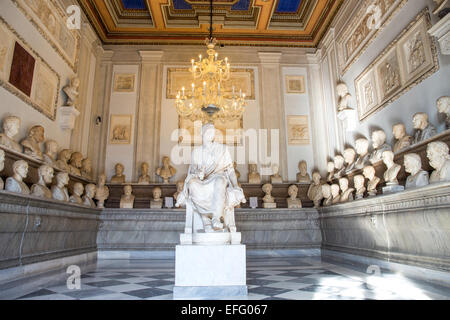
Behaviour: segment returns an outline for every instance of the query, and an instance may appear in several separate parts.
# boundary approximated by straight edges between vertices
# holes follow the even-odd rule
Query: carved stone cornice
[[[140,50],[139,53],[139,54],[141,57],[143,63],[160,63],[162,60],[163,55],[164,57],[164,51],[144,51]]]
[[[429,34],[435,37],[438,41],[440,45],[440,49],[442,54],[445,55],[450,55],[450,13],[449,13],[442,19],[437,23],[430,29],[428,31]]]

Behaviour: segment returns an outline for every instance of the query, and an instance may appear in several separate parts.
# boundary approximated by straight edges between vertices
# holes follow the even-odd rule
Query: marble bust
[[[327,164],[327,170],[328,174],[327,178],[327,182],[332,182],[334,178],[335,170],[335,165],[333,161],[329,161]]]
[[[417,154],[413,153],[409,153],[404,156],[404,163],[405,171],[410,174],[407,178],[405,185],[405,189],[409,189],[414,188],[426,186],[429,184],[429,176],[428,172],[424,171],[422,168],[422,162],[421,157]]]
[[[176,169],[172,166],[170,164],[170,158],[166,156],[165,155],[162,159],[163,166],[159,168],[156,170],[156,174],[162,178],[164,184],[168,184],[171,177],[173,177],[176,173]]]
[[[80,81],[78,77],[74,77],[70,80],[70,84],[64,87],[63,90],[64,92],[67,96],[66,106],[76,106],[77,100],[79,95],[79,91],[78,91],[80,83]]]
[[[14,151],[22,153],[22,146],[13,139],[18,134],[20,127],[21,121],[19,117],[13,116],[8,116],[3,119],[3,126],[2,124],[3,131],[0,135],[0,144]]]
[[[261,184],[261,177],[259,173],[258,174],[257,164],[251,163],[248,166],[249,170],[248,177],[248,183],[251,184]]]
[[[446,96],[439,98],[436,105],[439,113],[444,114],[446,118],[446,128],[447,130],[450,129],[450,96]]]
[[[13,171],[13,176],[6,179],[5,190],[11,192],[18,193],[26,195],[30,195],[30,190],[26,184],[22,181],[28,176],[28,163],[23,160],[14,161],[12,169]]]
[[[92,178],[92,167],[91,160],[88,158],[86,158],[82,160],[81,172],[81,176],[86,179],[91,180]]]
[[[58,160],[56,162],[56,166],[60,169],[66,172],[70,172],[70,167],[68,163],[69,159],[70,160],[72,153],[73,152],[69,149],[64,149],[59,152]]]
[[[425,113],[416,113],[413,118],[413,126],[416,131],[414,136],[413,143],[414,144],[420,143],[421,142],[427,140],[436,135],[437,132],[435,127],[429,123],[428,115]]]
[[[97,207],[100,208],[104,208],[104,204],[105,200],[107,200],[109,196],[109,188],[105,185],[106,183],[106,176],[104,173],[99,175],[98,179],[98,183],[97,185],[95,198],[97,201]]]
[[[69,173],[76,176],[81,176],[81,170],[82,166],[83,156],[80,152],[74,152],[71,156],[69,164],[70,171]]]
[[[152,192],[153,197],[150,204],[150,208],[153,209],[161,209],[163,205],[163,199],[161,198],[162,194],[162,192],[161,188],[157,187],[155,187]]]
[[[45,152],[43,155],[44,162],[49,165],[52,166],[56,165],[57,156],[58,150],[58,144],[56,141],[52,140],[47,140],[45,143]]]
[[[447,144],[443,142],[433,142],[427,145],[427,156],[430,161],[430,166],[436,169],[432,173],[430,179],[430,183],[435,183],[439,182],[450,181],[450,161],[449,148]]]
[[[331,186],[328,184],[323,184],[322,187],[322,194],[324,198],[323,206],[326,207],[332,205],[333,197],[331,191]],[[339,194],[339,189],[338,192]]]
[[[373,164],[374,164],[382,160],[382,155],[384,151],[391,151],[392,149],[390,145],[386,144],[386,133],[382,130],[377,130],[372,133],[372,141],[374,150],[371,154],[369,161]]]
[[[120,203],[120,208],[133,209],[134,207],[134,203],[135,197],[132,193],[132,186],[130,185],[125,185],[123,189],[124,194],[121,196]]]
[[[110,183],[115,184],[124,184],[126,180],[126,176],[123,173],[125,168],[124,168],[123,164],[119,163],[118,162],[115,166],[115,175],[112,176]]]
[[[85,195],[82,197],[83,205],[93,208],[96,208],[95,202],[93,200],[96,194],[96,186],[93,184],[87,184],[85,188]]]
[[[1,148],[0,151],[0,172],[3,171],[4,167],[5,157],[5,153]],[[4,182],[2,178],[0,176],[0,190],[3,190],[4,186]]]
[[[38,181],[37,183],[32,185],[31,190],[31,195],[43,198],[52,199],[52,192],[47,186],[51,184],[54,176],[54,172],[53,168],[48,165],[43,165],[38,168]]]
[[[351,201],[353,201],[353,192],[356,190],[353,188],[349,188],[349,180],[346,178],[343,178],[339,179],[339,184],[341,191],[340,202],[343,203]]]
[[[287,200],[287,204],[289,209],[297,209],[302,208],[302,204],[301,200],[297,197],[298,195],[298,189],[297,185],[291,185],[288,189],[288,193],[289,197]]]
[[[346,149],[345,149],[343,154],[345,163],[346,164],[345,173],[347,174],[351,172],[354,168],[355,167],[356,155],[356,151],[352,148],[348,148]]]
[[[369,164],[369,155],[368,150],[369,146],[369,142],[368,140],[364,138],[360,138],[355,141],[355,145],[356,153],[358,154],[358,158],[355,164],[355,168],[358,169],[362,169],[367,165]]]
[[[342,177],[345,173],[345,169],[344,164],[345,160],[343,156],[339,155],[336,155],[334,159],[335,171],[334,178],[338,179]]]
[[[399,123],[394,125],[392,129],[395,140],[396,139],[393,150],[395,154],[396,153],[410,146],[412,142],[412,137],[407,135],[406,132],[406,128],[404,124],[403,123]]]
[[[69,198],[69,202],[77,204],[83,204],[82,195],[84,191],[84,187],[82,183],[81,183],[78,182],[73,185],[73,192],[71,196]]]
[[[39,125],[35,125],[29,130],[27,138],[21,141],[21,145],[23,146],[25,154],[30,156],[39,160],[43,160],[43,155],[40,148],[40,143],[44,142],[45,138],[45,131],[43,127]]]
[[[332,184],[330,188],[331,190],[331,194],[332,198],[331,203],[332,205],[340,203],[340,186],[337,184]]]
[[[56,200],[67,202],[68,202],[70,198],[66,186],[68,185],[69,181],[69,176],[67,172],[59,172],[56,176],[56,184],[53,185],[51,189],[52,193],[52,198]]]
[[[272,174],[270,178],[271,182],[271,184],[282,184],[283,182],[281,175],[279,173],[279,168],[278,164],[274,164],[273,166],[272,164]]]
[[[273,208],[277,208],[276,207],[275,199],[271,194],[273,187],[271,184],[268,183],[263,185],[262,190],[265,194],[265,195],[262,200],[263,200],[263,208],[269,209]]]
[[[304,160],[303,160],[299,162],[298,167],[299,171],[296,176],[298,184],[299,183],[311,183],[311,179],[307,171],[307,162]]]
[[[401,165],[395,163],[394,160],[394,153],[391,151],[384,151],[382,155],[382,159],[384,164],[386,165],[387,169],[384,174],[384,179],[387,185],[398,185],[398,181],[397,177],[401,169]]]
[[[183,192],[184,186],[184,182],[185,181],[181,180],[176,183],[176,190],[178,190],[174,193],[173,197],[175,200],[176,201],[177,199],[179,194]]]
[[[141,184],[150,184],[150,177],[148,173],[149,173],[149,167],[148,163],[144,162],[141,165],[141,174],[138,179],[138,183]]]
[[[356,191],[355,195],[355,199],[358,200],[363,199],[366,191],[365,182],[365,177],[362,175],[357,175],[353,177],[354,181],[354,186]]]
[[[343,82],[339,82],[336,87],[336,91],[338,96],[338,112],[341,112],[347,110],[353,110],[353,109],[349,107],[349,103],[351,98],[352,98],[351,94],[349,92],[347,85]]]
[[[370,198],[377,195],[377,187],[381,179],[376,176],[376,172],[374,167],[372,166],[366,166],[363,170],[363,174],[365,178],[369,180],[367,184],[367,192]]]
[[[316,171],[312,175],[312,179],[313,181],[308,190],[307,195],[310,200],[314,202],[314,207],[316,208],[320,207],[320,203],[323,198],[321,183],[321,177],[320,173]]]

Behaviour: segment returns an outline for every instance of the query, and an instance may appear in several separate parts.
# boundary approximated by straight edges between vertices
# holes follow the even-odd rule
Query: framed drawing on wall
[[[288,145],[309,145],[310,143],[309,124],[308,120],[308,116],[304,115],[305,116],[288,116],[287,119],[288,141]]]
[[[298,76],[288,75],[285,77],[286,87],[286,93],[291,94],[303,94],[306,92],[305,87],[305,77],[303,76]]]
[[[132,115],[111,115],[110,130],[110,138],[109,140],[110,144],[131,144],[132,124]]]
[[[114,92],[119,93],[133,93],[135,90],[135,78],[136,78],[135,74],[130,74],[116,73],[114,76]]]

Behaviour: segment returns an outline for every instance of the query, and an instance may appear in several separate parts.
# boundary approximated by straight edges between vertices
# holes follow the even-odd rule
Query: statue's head
[[[307,171],[307,162],[304,160],[303,160],[299,162],[298,166],[299,170],[302,175],[306,175]]]
[[[202,126],[202,136],[203,142],[205,142],[209,143],[214,141],[215,137],[215,128],[213,124],[209,123],[206,124]]]
[[[29,135],[29,137],[34,139],[36,142],[40,143],[44,141],[45,139],[44,133],[45,131],[43,127],[39,125],[35,125],[37,126],[33,126],[29,131],[28,137]]]
[[[96,190],[96,186],[93,184],[90,184],[86,185],[85,189],[85,193],[87,197],[92,198],[95,196]]]
[[[183,191],[184,185],[184,181],[181,180],[176,183],[177,191],[179,192]]]
[[[5,157],[5,153],[4,151],[0,149],[0,170],[1,172],[4,168]]]
[[[343,82],[339,82],[336,87],[336,91],[338,95],[338,96],[343,97],[347,94],[349,93],[347,85]]]
[[[331,186],[328,184],[323,184],[322,187],[322,193],[325,199],[326,199],[330,198],[331,194]]]
[[[70,149],[64,149],[60,151],[59,156],[59,160],[61,160],[65,162],[66,162],[71,158],[72,152]]]
[[[161,188],[157,187],[156,186],[153,190],[153,197],[155,200],[159,200],[161,197],[162,193]]]
[[[369,142],[367,139],[363,138],[362,138],[355,141],[355,147],[356,151],[359,155],[363,155],[367,153],[368,152]]]
[[[418,154],[414,153],[409,153],[404,156],[404,161],[405,171],[408,173],[417,173],[422,167],[422,163],[421,158]]]
[[[394,137],[398,140],[402,138],[406,135],[406,128],[404,124],[402,123],[398,123],[393,126],[393,133]]]
[[[365,177],[370,180],[373,180],[375,176],[375,168],[372,166],[367,166],[363,169],[363,173],[364,177]]]
[[[291,197],[297,197],[298,193],[298,187],[295,185],[291,185],[288,189],[288,195]]]
[[[271,184],[267,183],[268,184],[264,184],[262,188],[263,192],[267,194],[270,194],[272,190],[272,188],[273,188]]]
[[[52,182],[54,175],[54,169],[51,167],[47,165],[43,165],[38,168],[38,174],[43,180],[46,184],[50,184]]]
[[[279,173],[279,165],[277,164],[273,164],[272,167],[272,174],[275,175]]]
[[[115,166],[115,174],[120,176],[121,175],[122,175],[124,171],[124,167],[121,163],[117,163]]]
[[[78,182],[76,183],[75,183],[73,187],[73,191],[75,195],[80,196],[83,194],[84,188],[83,184]]]
[[[382,154],[382,159],[384,163],[388,166],[392,164],[394,161],[394,153],[391,151],[384,151]]]
[[[83,156],[80,152],[76,152],[71,155],[70,164],[75,167],[77,168],[81,168],[82,166]]]
[[[107,174],[103,173],[99,175],[98,178],[98,183],[100,186],[104,186],[106,182],[106,175]]]
[[[343,154],[345,162],[348,164],[354,163],[356,155],[356,151],[352,148],[348,148],[346,149],[345,149]]]
[[[71,83],[71,87],[76,88],[78,88],[80,84],[80,79],[77,77],[73,77],[71,80],[70,85]]]
[[[163,166],[167,168],[170,166],[170,158],[168,156],[164,156],[162,159]]]
[[[87,172],[91,172],[92,168],[91,160],[88,158],[86,158],[82,160],[82,168]]]
[[[338,156],[335,156],[334,160],[334,164],[336,169],[342,169],[345,160],[344,159],[341,155],[336,155]]]
[[[354,185],[357,190],[358,190],[364,187],[365,179],[366,178],[362,175],[356,175],[354,178]]]
[[[314,182],[316,185],[320,184],[321,178],[321,176],[319,172],[315,171],[312,175],[312,178]]]
[[[413,125],[414,129],[418,129],[421,130],[425,129],[428,125],[428,120],[429,122],[428,115],[425,113],[419,112],[421,113],[416,113],[413,117]]]
[[[378,148],[383,145],[386,141],[386,133],[382,130],[377,130],[372,133],[372,138],[373,148],[377,149]]]
[[[60,185],[66,186],[69,182],[69,177],[68,173],[64,172],[59,172],[56,177],[57,183]]]
[[[28,164],[26,161],[22,160],[17,160],[19,161],[15,161],[13,165],[13,172],[22,178],[26,178],[28,173]]]
[[[4,132],[8,137],[12,137],[16,135],[19,131],[21,121],[20,118],[19,118],[15,116],[7,116],[3,121],[3,128]]]
[[[249,166],[249,172],[252,173],[257,173],[257,165],[254,163],[250,163]]]
[[[335,184],[331,185],[331,193],[334,198],[338,196],[340,192],[340,186],[338,184]]]
[[[433,142],[427,145],[427,156],[430,161],[430,165],[436,170],[440,170],[448,159],[450,159],[449,154],[449,148],[447,144],[443,142]]]
[[[141,171],[142,175],[147,175],[149,170],[149,167],[148,163],[144,162],[141,165]]]
[[[450,97],[448,96],[444,96],[446,97],[442,97],[437,100],[437,108],[439,113],[443,113],[449,115],[450,113]]]
[[[334,171],[335,167],[334,162],[330,161],[327,163],[327,171],[330,173]]]
[[[132,194],[132,187],[131,185],[127,185],[125,186],[124,187],[124,195],[129,196]]]
[[[349,182],[347,178],[342,178],[340,179],[339,180],[339,184],[340,188],[342,191],[346,191],[348,188]]]

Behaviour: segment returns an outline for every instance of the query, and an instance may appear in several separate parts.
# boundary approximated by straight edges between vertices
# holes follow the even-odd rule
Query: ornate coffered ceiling
[[[313,47],[317,45],[344,0],[214,0],[213,15],[214,36],[223,44],[234,45],[282,46]],[[209,17],[210,11],[209,0],[78,0],[88,18],[105,44],[202,44],[209,33]]]

